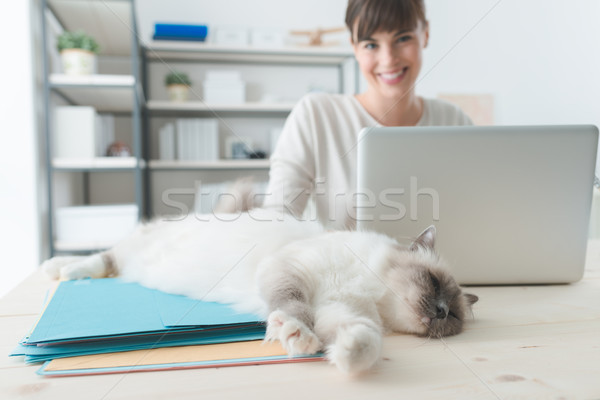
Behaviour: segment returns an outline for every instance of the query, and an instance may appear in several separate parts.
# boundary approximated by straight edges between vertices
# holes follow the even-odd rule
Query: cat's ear
[[[433,250],[435,243],[436,230],[435,226],[431,225],[420,234],[415,241],[411,244],[410,249],[412,251],[416,251],[420,248]]]
[[[464,296],[467,301],[467,303],[470,307],[471,306],[479,300],[478,296],[468,293],[464,293]]]

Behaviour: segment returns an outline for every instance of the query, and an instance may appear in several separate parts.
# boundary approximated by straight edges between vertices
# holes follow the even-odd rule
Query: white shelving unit
[[[261,101],[247,94],[248,101],[242,104],[208,104],[202,101],[200,84],[205,70],[225,68],[233,69],[240,68],[253,79],[257,79],[258,72],[270,67],[269,73],[290,74],[288,83],[304,78],[295,70],[310,68],[328,73],[333,90],[339,93],[356,93],[358,85],[358,73],[352,49],[301,47],[262,48],[248,46],[225,46],[201,42],[155,41],[143,48],[145,79],[144,92],[147,96],[144,135],[148,144],[158,145],[158,141],[151,137],[158,132],[152,121],[159,118],[166,120],[177,118],[218,118],[221,130],[230,131],[237,129],[235,136],[244,136],[245,122],[268,120],[271,125],[273,120],[279,120],[281,127],[297,101],[306,91],[296,94],[294,99],[278,101]],[[145,150],[148,157],[148,185],[164,192],[168,184],[155,184],[157,173],[165,180],[170,179],[164,174],[186,173],[190,181],[216,182],[233,179],[234,175],[241,176],[255,175],[255,180],[265,180],[269,167],[269,159],[198,161],[156,160],[157,151],[150,146]],[[164,77],[158,71],[165,73],[182,68],[194,77],[194,98],[186,102],[172,102],[165,100],[166,94],[156,82],[162,82]],[[276,93],[277,97],[285,98],[287,88],[285,84],[280,87],[281,93]],[[260,87],[260,82],[249,80],[246,86]],[[147,198],[152,214],[156,213],[152,199]],[[151,188],[148,196],[154,196],[155,202],[160,200]],[[235,119],[244,121],[232,128]],[[267,79],[277,79],[269,74]],[[220,138],[223,150],[224,138]],[[175,183],[181,186],[181,179]]]
[[[289,113],[295,104],[290,102],[280,103],[273,103],[251,102],[240,104],[209,104],[199,101],[191,101],[180,103],[176,103],[168,101],[151,100],[146,103],[147,109],[152,112],[174,113],[189,112],[194,112],[241,113],[245,113],[250,112],[258,114],[263,113]]]
[[[311,65],[340,65],[354,56],[350,49],[323,47],[289,47],[267,48],[248,46],[229,46],[200,42],[158,41],[153,41],[150,46],[145,47],[148,59],[160,59],[164,60],[173,59],[200,61],[212,61],[262,63],[313,64]]]
[[[88,253],[108,247],[114,243],[103,242],[89,243],[60,241],[57,232],[58,225],[55,198],[65,192],[65,187],[60,185],[58,181],[79,182],[76,187],[68,186],[67,191],[83,191],[78,195],[73,194],[69,197],[83,199],[83,203],[69,203],[65,205],[84,206],[90,205],[90,183],[98,174],[125,173],[132,177],[127,184],[128,189],[133,188],[135,205],[139,211],[138,217],[142,215],[144,194],[142,173],[145,168],[145,162],[141,156],[141,108],[144,100],[141,88],[139,58],[134,0],[108,0],[104,1],[84,0],[42,0],[42,27],[44,47],[47,53],[44,59],[44,88],[46,148],[49,210],[48,227],[51,255],[58,253]],[[62,104],[93,107],[97,113],[119,115],[131,119],[131,131],[126,133],[131,139],[130,145],[133,155],[129,157],[61,158],[53,157],[54,134],[53,115],[54,107]],[[62,74],[56,64],[57,58],[51,56],[53,43],[48,28],[50,21],[68,31],[81,30],[95,38],[100,47],[100,57],[107,56],[111,59],[125,60],[130,72],[125,74],[101,73],[95,75],[77,76]],[[117,184],[116,198],[120,191]]]
[[[269,169],[269,160],[230,160],[208,161],[182,161],[160,160],[151,160],[148,167],[152,170],[238,170]]]
[[[84,104],[92,106],[99,112],[131,112],[134,107],[134,91],[136,88],[136,81],[134,76],[130,75],[100,75],[78,76],[58,74],[51,74],[49,77],[49,83],[51,88],[56,91],[69,102],[75,104]]]
[[[55,181],[59,177],[78,181],[84,192],[94,192],[94,181],[98,179],[118,196],[123,190],[118,187],[132,175],[133,182],[126,188],[133,191],[140,215],[151,217],[157,213],[152,204],[163,200],[160,196],[174,188],[187,195],[195,182],[216,186],[240,176],[254,175],[261,180],[267,179],[269,159],[259,159],[196,161],[157,160],[157,130],[152,126],[179,118],[216,118],[219,122],[221,134],[249,132],[250,136],[261,128],[267,136],[272,129],[280,128],[302,94],[309,90],[294,88],[292,97],[285,97],[289,88],[285,85],[275,85],[276,75],[289,73],[294,68],[304,71],[323,71],[330,91],[348,93],[356,91],[358,74],[351,49],[314,48],[306,47],[266,48],[222,46],[205,43],[169,41],[156,41],[142,48],[137,39],[134,0],[42,0],[44,13],[50,12],[65,30],[84,30],[99,42],[101,54],[129,59],[129,72],[116,68],[88,76],[67,76],[51,68],[49,56],[44,61],[46,120],[46,143],[53,144],[52,103],[58,98],[60,104],[92,106],[99,114],[113,114],[122,118],[131,118],[131,157],[117,158],[105,157],[70,159],[53,157],[51,146],[47,146],[49,233],[52,240],[51,253],[86,253],[108,247],[112,243],[67,243],[55,240],[55,191],[64,191]],[[163,72],[173,66],[184,65],[202,75],[207,68],[219,69],[223,65],[246,68],[266,77],[270,95],[276,89],[285,88],[279,97],[247,96],[248,101],[240,104],[206,104],[199,95],[187,103],[166,102],[166,93],[149,89],[163,82]],[[295,84],[304,77],[303,72],[291,76],[288,83]],[[92,205],[96,197],[83,193],[83,203]],[[255,91],[258,83],[252,81],[247,87]],[[219,144],[222,157],[225,141],[224,136]],[[120,177],[113,189],[111,179],[116,175]],[[50,40],[44,34],[44,48],[48,48]],[[44,16],[42,32],[48,32]]]
[[[66,158],[54,158],[52,161],[52,167],[56,170],[61,170],[66,171],[71,170],[75,171],[98,170],[133,170],[136,168],[144,168],[145,164],[144,160],[139,160],[134,157],[97,157],[93,158],[84,158],[80,159]]]

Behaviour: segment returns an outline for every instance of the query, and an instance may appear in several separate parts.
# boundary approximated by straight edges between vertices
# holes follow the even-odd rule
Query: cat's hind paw
[[[66,266],[73,263],[76,263],[85,259],[87,256],[61,256],[57,257],[54,257],[47,260],[42,263],[41,268],[51,279],[57,279],[61,278],[61,270]]]
[[[322,348],[322,343],[310,328],[304,323],[280,310],[276,310],[269,315],[267,323],[267,331],[265,339],[269,341],[279,340],[282,345],[288,354],[292,356],[303,354],[314,354]]]
[[[341,370],[346,373],[353,374],[362,372],[367,370],[374,366],[379,359],[382,345],[382,336],[378,329],[365,324],[354,324],[346,326],[342,326],[338,328],[335,342],[327,347],[327,358]]]
[[[55,257],[44,262],[41,267],[52,279],[72,280],[90,278],[101,278],[106,276],[106,270],[104,262],[100,254],[89,256],[81,256],[59,257]]]

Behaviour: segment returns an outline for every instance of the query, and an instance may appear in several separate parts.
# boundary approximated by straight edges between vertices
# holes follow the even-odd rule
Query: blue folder
[[[21,344],[11,355],[26,355],[26,362],[37,362],[61,357],[172,346],[230,342],[263,339],[266,326],[259,315],[238,313],[226,304],[205,302],[162,292],[116,278],[109,278],[61,282],[31,334]]]
[[[21,344],[12,352],[10,356],[25,356],[24,361],[29,364],[43,362],[55,359],[69,357],[94,354],[98,354],[168,347],[225,343],[264,339],[264,329],[248,328],[228,335],[224,334],[213,335],[181,334],[148,338],[128,338],[107,342],[99,342],[95,341],[82,343],[46,346],[26,346]]]
[[[60,342],[166,332],[188,329],[192,326],[199,328],[212,328],[248,324],[261,325],[263,320],[258,316],[247,314],[238,314],[228,305],[216,303],[207,303],[182,296],[168,294],[117,278],[89,279],[61,282],[37,325],[27,340],[31,344]],[[164,318],[169,325],[162,324]],[[184,322],[182,327],[178,322]]]
[[[159,23],[155,23],[154,40],[187,40],[204,41],[208,33],[208,27],[205,25],[183,24]]]

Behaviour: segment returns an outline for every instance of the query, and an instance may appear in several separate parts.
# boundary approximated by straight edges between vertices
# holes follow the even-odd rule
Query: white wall
[[[431,39],[418,90],[425,95],[435,95],[442,91],[456,92],[493,93],[497,101],[496,115],[498,124],[538,124],[591,123],[600,126],[600,47],[600,2],[593,0],[577,0],[573,1],[549,0],[542,1],[496,0],[436,0],[427,2],[429,18],[431,22]]]
[[[36,115],[34,106],[33,35],[31,29],[31,1],[19,1],[0,5],[0,14],[10,18],[3,18],[0,27],[0,46],[4,55],[0,64],[0,74],[3,78],[2,91],[0,98],[0,125],[2,129],[2,155],[0,159],[0,252],[2,259],[0,266],[0,297],[32,271],[39,264],[40,252],[37,176],[39,161],[37,149],[36,130]]]

